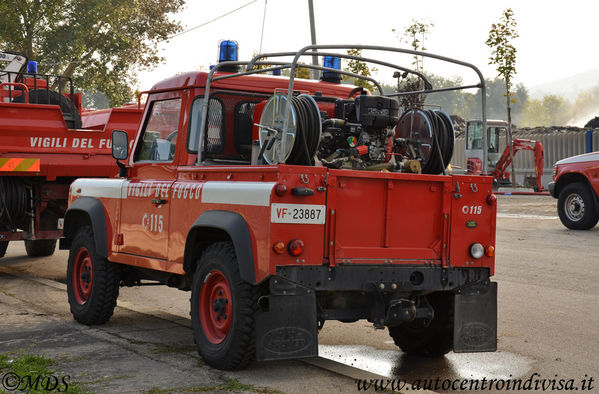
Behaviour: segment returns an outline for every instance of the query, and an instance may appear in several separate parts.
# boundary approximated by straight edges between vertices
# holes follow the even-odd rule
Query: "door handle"
[[[156,205],[160,205],[168,203],[166,199],[152,199],[152,204]]]

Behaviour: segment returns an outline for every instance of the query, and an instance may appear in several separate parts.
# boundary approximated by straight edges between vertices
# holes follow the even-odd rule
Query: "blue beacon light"
[[[35,61],[28,61],[27,64],[27,73],[32,74],[37,74],[37,62]]]
[[[229,61],[238,61],[238,42],[231,40],[223,40],[219,42],[218,63]],[[239,67],[235,65],[227,65],[218,69],[225,72],[238,72]]]
[[[231,40],[224,40],[219,43],[219,55],[218,62],[229,61],[238,61],[238,42]]]
[[[340,58],[333,56],[324,56],[323,61],[323,66],[329,68],[333,68],[339,70],[341,69]],[[321,80],[328,82],[337,83],[341,83],[341,78],[339,73],[328,71],[323,71],[322,74]]]

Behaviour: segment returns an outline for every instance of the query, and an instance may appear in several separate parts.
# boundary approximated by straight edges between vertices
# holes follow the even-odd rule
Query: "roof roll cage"
[[[481,99],[483,130],[487,128],[486,105],[486,87],[484,77],[478,68],[472,64],[448,57],[425,52],[393,47],[362,45],[309,45],[296,52],[285,52],[261,54],[256,55],[251,61],[227,61],[216,64],[210,71],[207,78],[204,97],[209,99],[203,99],[200,130],[199,137],[200,141],[196,165],[202,162],[206,147],[205,140],[205,131],[209,104],[210,86],[213,81],[286,69],[290,70],[287,98],[285,109],[283,129],[289,128],[288,122],[294,90],[295,72],[297,68],[305,68],[323,71],[327,71],[365,80],[374,84],[382,96],[395,97],[426,93],[442,92],[478,88],[482,90]],[[478,84],[435,89],[421,72],[376,59],[331,52],[318,52],[318,50],[349,50],[349,49],[372,50],[399,53],[430,58],[454,64],[471,69],[476,73],[480,81]],[[385,94],[380,84],[372,78],[341,70],[317,65],[298,63],[300,58],[307,55],[312,56],[336,56],[340,58],[359,60],[366,62],[385,66],[413,74],[422,79],[425,85],[425,90]],[[217,70],[231,66],[247,66],[245,71],[225,75],[213,76]],[[257,60],[268,57],[284,57],[293,56],[293,60],[289,62],[260,62]],[[257,70],[253,69],[255,65],[275,65],[273,66]],[[283,144],[287,133],[282,133]]]

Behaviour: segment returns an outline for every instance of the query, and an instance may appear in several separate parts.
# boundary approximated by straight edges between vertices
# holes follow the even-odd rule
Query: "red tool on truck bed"
[[[348,322],[366,319],[379,329],[387,328],[396,345],[408,353],[437,357],[448,352],[496,351],[496,283],[490,281],[494,268],[496,198],[492,192],[492,177],[443,175],[453,150],[453,127],[443,112],[410,107],[400,116],[397,96],[411,93],[384,95],[377,82],[367,77],[379,90],[379,96],[339,83],[340,74],[356,75],[335,68],[305,65],[322,71],[322,81],[296,80],[293,76],[300,58],[317,49],[326,66],[352,56],[332,52],[357,46],[309,46],[295,53],[259,55],[250,62],[224,61],[211,71],[186,73],[156,84],[149,92],[142,123],[129,158],[127,133],[113,131],[112,150],[122,169],[119,179],[77,179],[71,186],[62,247],[70,247],[67,276],[69,303],[74,319],[84,324],[102,324],[112,316],[121,284],[128,286],[161,283],[191,292],[191,320],[198,351],[209,365],[222,369],[243,368],[251,359],[268,360],[317,356],[317,332],[327,319]],[[268,63],[275,66],[254,70],[264,55],[271,59],[292,55],[293,61]],[[414,55],[413,51],[386,47],[358,46],[366,50]],[[424,55],[469,67],[477,73],[484,98],[484,78],[474,66],[438,56]],[[405,72],[405,68],[375,59],[359,59]],[[265,75],[289,68],[291,77]]]
[[[73,180],[80,177],[108,177],[118,175],[118,169],[111,156],[111,131],[117,127],[135,135],[142,112],[141,106],[133,105],[98,111],[81,111],[81,94],[74,93],[72,81],[68,78],[22,71],[15,64],[26,65],[26,60],[23,56],[11,54],[1,54],[11,62],[0,75],[0,258],[4,255],[9,241],[24,240],[28,256],[47,256],[54,252],[57,239],[62,238],[62,220],[67,207],[68,189]],[[65,87],[70,93],[61,94]]]

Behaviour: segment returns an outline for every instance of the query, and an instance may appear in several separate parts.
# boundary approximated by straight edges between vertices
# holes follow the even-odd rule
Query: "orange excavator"
[[[492,175],[494,179],[494,185],[503,186],[511,185],[509,167],[513,158],[519,150],[533,151],[535,169],[534,184],[533,188],[536,193],[545,190],[542,182],[544,150],[541,142],[527,139],[512,139],[512,155],[510,155],[510,148],[509,141],[501,154],[499,148],[499,137],[501,133],[507,135],[507,122],[498,120],[487,120],[487,132],[483,133],[482,120],[471,120],[467,122],[466,139],[467,174],[478,175]]]

